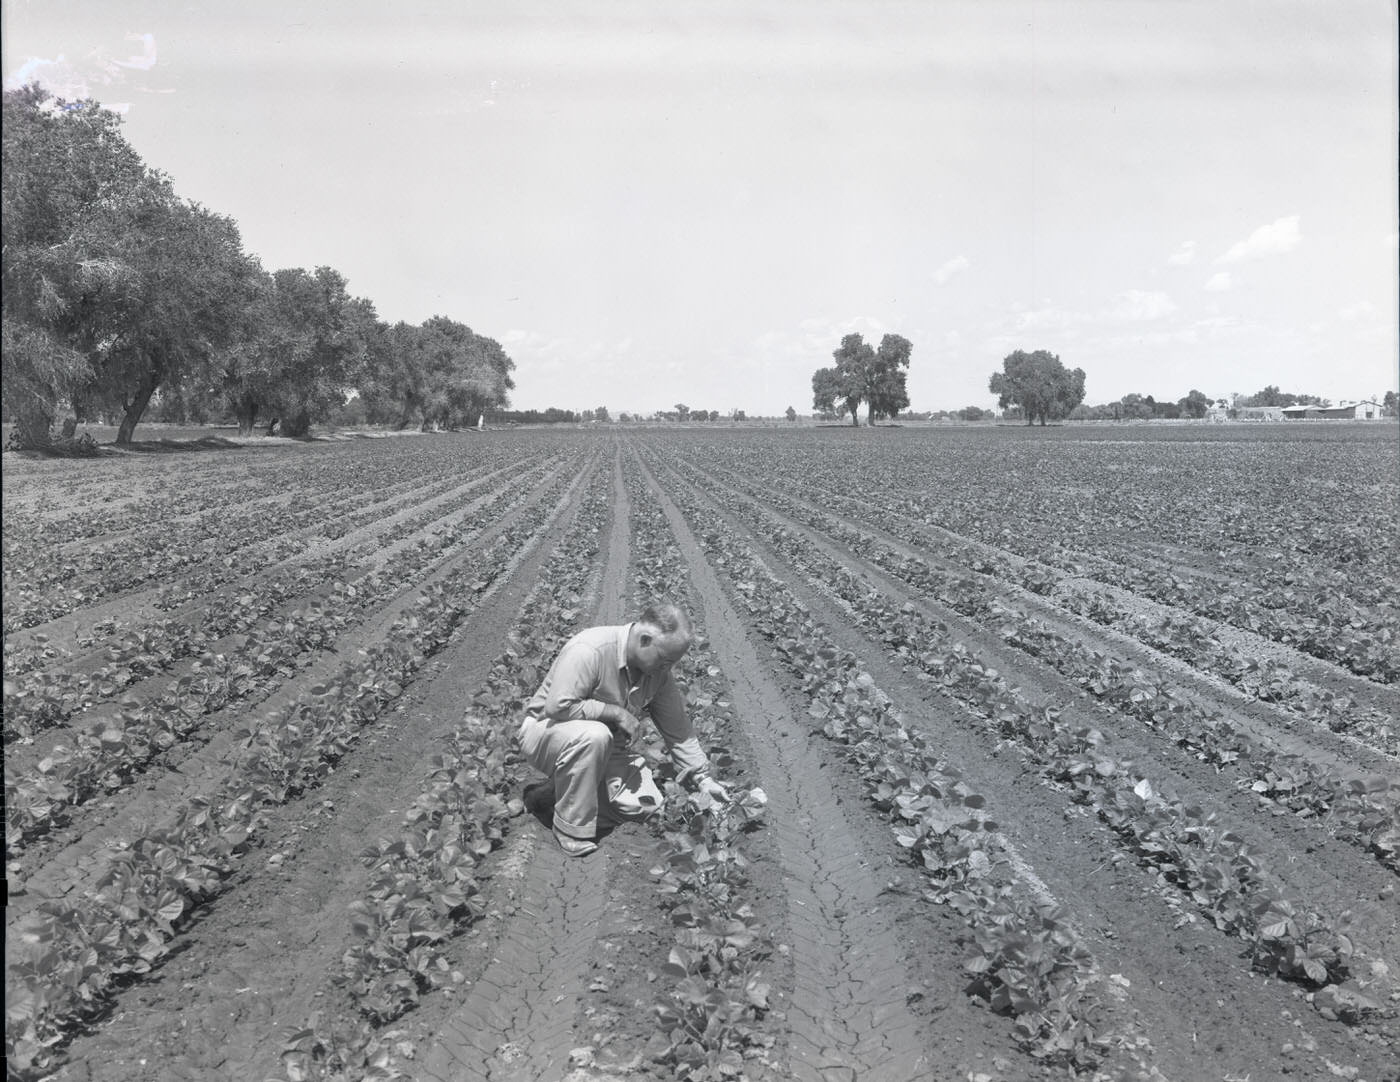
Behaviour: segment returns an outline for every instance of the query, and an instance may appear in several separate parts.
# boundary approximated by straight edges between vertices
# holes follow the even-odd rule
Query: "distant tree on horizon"
[[[1182,413],[1193,419],[1200,419],[1205,417],[1210,407],[1210,401],[1205,394],[1193,388],[1178,403]]]
[[[1250,407],[1261,407],[1268,406],[1287,407],[1295,405],[1325,405],[1325,400],[1316,395],[1281,392],[1277,385],[1268,385],[1262,390],[1240,400],[1236,405]]]
[[[1085,375],[1082,369],[1067,370],[1057,355],[1044,350],[1027,353],[1018,349],[1003,360],[1003,371],[994,373],[989,380],[989,390],[999,396],[999,407],[1004,410],[1014,407],[1019,408],[1030,426],[1037,421],[1044,427],[1047,420],[1059,420],[1068,416],[1073,409],[1083,401],[1085,393]]]
[[[816,370],[812,377],[813,405],[816,410],[851,415],[853,425],[860,425],[858,410],[862,402],[867,406],[869,425],[881,418],[892,418],[909,405],[906,381],[912,346],[908,339],[896,334],[884,334],[877,350],[866,343],[862,335],[857,333],[844,336],[838,349],[833,352],[836,365]]]

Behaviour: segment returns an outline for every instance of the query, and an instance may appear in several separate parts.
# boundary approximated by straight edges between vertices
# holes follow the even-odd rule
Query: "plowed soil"
[[[760,967],[772,989],[767,1046],[746,1055],[744,1078],[812,1082],[998,1082],[1095,1076],[1199,1082],[1400,1079],[1394,983],[1377,980],[1383,1009],[1348,1023],[1315,1009],[1312,988],[1260,972],[1242,941],[1217,931],[1185,894],[1132,856],[1085,807],[869,631],[825,582],[810,577],[776,537],[795,529],[890,600],[941,622],[1028,696],[1102,729],[1118,753],[1150,768],[1186,800],[1218,811],[1294,894],[1351,934],[1370,974],[1400,974],[1400,905],[1393,871],[1319,821],[1294,816],[1145,727],[1090,700],[1075,682],[821,531],[764,503],[765,487],[823,514],[822,475],[801,466],[823,455],[887,456],[892,478],[907,454],[968,454],[967,432],[911,431],[515,431],[313,446],[279,445],[55,463],[5,455],[5,523],[68,529],[88,512],[113,512],[110,530],[64,543],[66,552],[127,545],[159,526],[123,519],[140,491],[169,493],[196,471],[211,489],[353,460],[365,490],[323,500],[328,518],[364,495],[364,518],[337,540],[306,526],[306,544],[245,577],[249,591],[276,566],[308,563],[333,546],[366,567],[503,495],[515,500],[424,576],[367,609],[333,649],[303,659],[267,701],[229,708],[44,838],[11,855],[10,935],[43,898],[81,897],[102,870],[106,844],[137,835],[217,771],[237,725],[255,720],[389,625],[422,589],[538,506],[539,525],[441,649],[317,786],[272,810],[220,895],[186,919],[161,965],[115,989],[32,1077],[110,1082],[283,1079],[287,1037],[308,1026],[327,1033],[356,1020],[339,965],[352,940],[345,913],[366,887],[361,851],[396,832],[443,739],[473,707],[551,555],[571,536],[599,471],[611,496],[577,606],[576,626],[624,622],[642,603],[639,530],[656,532],[630,491],[655,502],[684,567],[685,596],[704,641],[677,670],[683,682],[711,671],[725,689],[724,724],[707,739],[733,760],[725,781],[769,796],[763,827],[750,835],[744,893],[772,948]],[[566,859],[538,808],[516,809],[503,840],[479,867],[481,913],[442,948],[456,980],[380,1031],[385,1061],[408,1077],[429,1080],[610,1082],[675,1077],[657,1058],[657,1003],[673,980],[661,972],[676,937],[652,872],[665,850],[657,823],[626,823],[607,834],[592,857]],[[1094,959],[1103,1027],[1118,1043],[1098,1064],[1042,1062],[1018,1042],[1011,1021],[966,992],[969,948],[964,919],[925,898],[920,873],[871,803],[856,766],[809,716],[810,697],[759,629],[695,518],[715,515],[865,669],[911,727],[932,736],[987,804],[1018,863],[1022,889],[1062,908]],[[1005,597],[1073,638],[1165,675],[1186,693],[1288,749],[1357,773],[1400,773],[1394,754],[1245,695],[1221,678],[1077,616],[1055,600],[1006,583]],[[103,644],[78,645],[96,610],[126,629],[156,617],[149,583],[7,637],[5,657],[44,634],[71,653],[54,668],[99,664]],[[1400,716],[1397,688],[1291,651],[1299,678]],[[868,492],[868,516],[836,516],[890,550],[946,561],[933,542],[914,544],[896,500]],[[7,745],[7,784],[66,738],[62,727]],[[1173,469],[1197,446],[1203,470],[1221,449],[1204,427],[1199,443],[1170,440]],[[1394,433],[1351,446],[1343,463],[1395,454]],[[1020,452],[1035,434],[988,429],[981,450],[996,456],[998,439]],[[1069,457],[1083,448],[1052,436],[1036,454]],[[273,492],[248,486],[233,508],[266,506]],[[519,797],[536,777],[513,758],[511,789]],[[452,504],[453,492],[487,478],[475,503]],[[389,530],[418,513],[424,519],[391,543]],[[1289,649],[1260,639],[1259,652]]]

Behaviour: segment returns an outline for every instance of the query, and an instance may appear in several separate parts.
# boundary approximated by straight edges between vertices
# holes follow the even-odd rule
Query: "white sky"
[[[516,362],[514,406],[651,412],[678,404],[758,415],[811,409],[810,379],[848,332],[904,334],[914,345],[908,388],[915,411],[993,404],[986,380],[1012,349],[1048,349],[1086,372],[1090,404],[1136,392],[1174,400],[1195,387],[1214,397],[1270,385],[1340,399],[1376,398],[1397,384],[1397,40],[1393,0],[906,0],[735,0],[729,3],[430,0],[4,0],[4,86],[36,79],[63,97],[91,96],[124,113],[126,138],[187,197],[234,218],[265,268],[332,266],[390,322],[448,315],[499,341]]]

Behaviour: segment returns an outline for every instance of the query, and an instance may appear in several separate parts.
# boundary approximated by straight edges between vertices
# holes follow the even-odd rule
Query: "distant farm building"
[[[1236,419],[1240,420],[1263,421],[1281,421],[1285,419],[1285,408],[1277,406],[1241,406],[1236,409]]]
[[[1281,411],[1285,419],[1292,420],[1319,419],[1349,419],[1372,420],[1379,419],[1382,415],[1382,407],[1373,400],[1355,403],[1346,403],[1336,406],[1301,405],[1285,407]]]

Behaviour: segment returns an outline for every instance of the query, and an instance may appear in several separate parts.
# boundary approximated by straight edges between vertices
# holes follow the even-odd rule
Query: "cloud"
[[[1219,263],[1230,263],[1267,257],[1286,253],[1297,247],[1301,240],[1298,215],[1292,215],[1258,228],[1245,240],[1237,243],[1215,261]]]
[[[1177,306],[1166,292],[1133,289],[1118,294],[1111,303],[1094,311],[1082,311],[1046,304],[1039,308],[1016,312],[1014,318],[1014,329],[1019,332],[1052,332],[1073,333],[1079,330],[1105,324],[1146,322],[1161,319],[1177,311]]]
[[[1166,293],[1159,291],[1130,290],[1120,294],[1112,311],[1114,318],[1131,321],[1147,321],[1159,319],[1176,311],[1177,306]]]
[[[1169,256],[1167,261],[1169,265],[1185,266],[1194,262],[1196,253],[1196,241],[1186,241],[1174,252]]]
[[[1216,292],[1221,292],[1228,291],[1232,286],[1231,275],[1227,272],[1222,271],[1216,273],[1206,282],[1204,287],[1207,291]]]
[[[130,72],[150,72],[157,64],[156,42],[153,34],[128,33],[124,40],[142,42],[142,54],[130,56],[130,49],[126,47],[127,59],[115,59],[115,51],[101,44],[84,53],[78,62],[69,62],[63,53],[55,59],[28,57],[4,79],[5,90],[11,90],[35,81],[54,96],[69,102],[94,99],[110,112],[125,113],[132,108],[131,101],[110,102],[106,97],[129,93],[132,89],[149,93],[169,93],[169,90],[153,90],[147,86],[134,87],[129,84]]]
[[[1090,318],[1087,314],[1057,307],[1053,305],[1046,305],[1036,309],[1018,312],[1015,317],[1014,328],[1019,331],[1040,331],[1055,330],[1064,331],[1084,322]]]
[[[114,64],[119,67],[144,71],[148,71],[157,64],[157,51],[154,35],[131,33],[126,35],[126,40],[134,40],[143,42],[143,53],[139,56],[133,56],[125,60],[113,60]]]
[[[959,255],[940,266],[934,273],[934,278],[938,285],[943,285],[950,279],[970,266],[970,262],[965,256]]]
[[[6,91],[16,90],[30,82],[37,81],[47,83],[41,76],[43,69],[64,63],[64,58],[61,53],[57,59],[50,59],[39,57],[31,57],[27,59],[4,79],[3,86]]]
[[[808,369],[833,364],[832,355],[846,334],[861,333],[869,344],[876,345],[887,329],[881,321],[873,317],[857,316],[841,320],[826,318],[814,318],[801,321],[798,326],[766,331],[752,338],[733,358],[759,362],[765,371]]]

